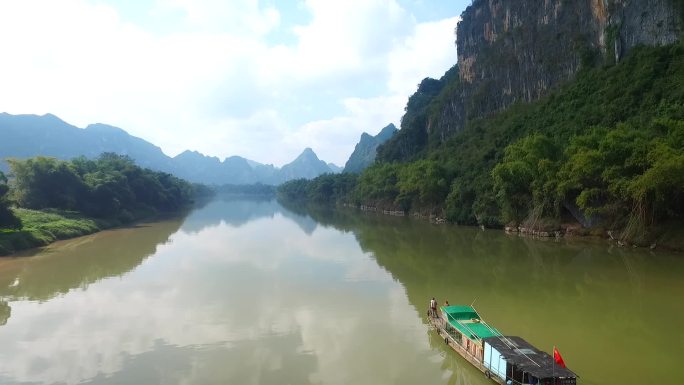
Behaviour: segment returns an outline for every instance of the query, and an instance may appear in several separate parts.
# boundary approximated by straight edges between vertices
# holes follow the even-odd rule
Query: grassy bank
[[[90,234],[106,229],[111,228],[152,216],[155,212],[145,210],[129,216],[124,222],[120,219],[94,219],[75,211],[57,210],[52,209],[44,210],[32,210],[19,208],[12,210],[22,223],[22,228],[17,230],[5,229],[0,229],[0,257],[24,250],[44,246],[58,240],[68,239]]]
[[[176,213],[194,203],[195,199],[209,197],[214,193],[206,186],[192,184],[166,173],[140,168],[130,157],[109,153],[105,153],[93,160],[82,157],[67,161],[41,156],[25,159],[8,159],[12,177],[11,181],[0,172],[0,255],[6,255],[17,251],[46,245],[56,240],[71,238],[157,216],[160,213]]]

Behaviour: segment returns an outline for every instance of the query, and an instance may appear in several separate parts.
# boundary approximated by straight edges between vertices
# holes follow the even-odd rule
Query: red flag
[[[566,366],[562,357],[554,345],[554,348],[553,353],[555,362],[560,366],[564,368],[566,368]]]

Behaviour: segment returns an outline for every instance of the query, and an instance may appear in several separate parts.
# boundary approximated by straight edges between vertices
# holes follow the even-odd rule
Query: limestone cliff
[[[344,169],[345,172],[355,173],[359,173],[374,163],[376,156],[377,148],[391,138],[396,133],[397,129],[394,124],[390,124],[385,127],[375,136],[371,136],[364,132],[350,157],[346,163]]]
[[[571,78],[584,66],[617,62],[631,49],[639,44],[660,45],[676,42],[682,34],[681,11],[682,5],[676,0],[476,0],[464,12],[457,28],[457,39],[459,82],[425,128],[430,137],[443,140],[459,130],[467,120],[482,117],[506,107],[518,101],[532,101],[543,95],[551,88]]]

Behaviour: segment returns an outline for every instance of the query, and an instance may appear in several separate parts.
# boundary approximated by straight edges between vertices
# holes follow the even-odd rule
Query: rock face
[[[390,124],[383,128],[376,136],[372,136],[364,132],[350,157],[346,163],[344,168],[344,172],[359,173],[371,165],[372,165],[376,158],[377,148],[391,138],[397,130],[396,126],[394,124]]]
[[[330,169],[332,173],[339,173],[343,172],[344,168],[337,165],[331,162],[327,163],[327,164]]]
[[[320,175],[333,172],[328,165],[324,161],[320,160],[311,148],[306,148],[297,158],[290,163],[283,166],[279,171],[279,182],[285,182],[290,180],[299,178],[312,179]]]
[[[681,5],[674,0],[476,0],[464,12],[457,28],[457,46],[460,83],[443,107],[436,121],[429,122],[426,128],[431,137],[446,138],[461,129],[467,120],[486,116],[519,101],[534,101],[551,88],[571,78],[585,65],[617,62],[628,51],[638,45],[662,45],[677,42],[682,32]]]

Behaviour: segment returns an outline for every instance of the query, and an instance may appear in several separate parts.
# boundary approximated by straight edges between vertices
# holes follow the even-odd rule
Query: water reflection
[[[402,287],[360,248],[352,235],[315,225],[310,217],[279,211],[271,215],[267,209],[246,222],[232,220],[244,215],[233,212],[236,202],[221,202],[207,205],[189,217],[189,229],[176,232],[148,258],[124,275],[102,276],[79,289],[71,289],[37,302],[18,295],[11,295],[12,316],[0,330],[0,383],[93,383],[200,383],[315,384],[382,383],[413,384],[425,381],[436,384],[443,375],[436,363],[415,367],[414,362],[429,362],[434,354],[424,338],[425,329],[407,300]],[[65,259],[87,246],[87,242],[63,250]],[[114,232],[111,240],[122,245],[130,241],[129,237]],[[272,203],[260,202],[257,207],[276,207]],[[60,259],[54,254],[33,257]]]
[[[86,289],[91,284],[104,278],[118,276],[130,271],[140,264],[143,260],[154,253],[159,245],[164,244],[172,233],[176,232],[182,223],[179,219],[150,224],[143,224],[132,227],[98,233],[93,235],[56,243],[45,248],[21,253],[14,257],[0,259],[0,325],[4,325],[11,314],[11,308],[7,302],[21,300],[45,301],[74,289]]]
[[[668,382],[677,368],[677,347],[684,344],[681,334],[672,334],[684,320],[681,307],[683,262],[675,256],[612,248],[601,242],[544,242],[476,229],[431,225],[421,221],[326,208],[283,207],[271,200],[218,199],[191,213],[185,220],[167,221],[134,229],[119,230],[60,244],[28,259],[0,260],[0,326],[0,383],[89,384],[139,383],[336,384],[439,384],[482,385],[491,383],[478,371],[444,346],[444,342],[428,330],[422,318],[428,297],[436,296],[454,303],[473,302],[490,322],[507,333],[520,335],[547,351],[555,343],[585,384]],[[625,363],[633,363],[628,374],[624,373]],[[661,315],[655,328],[653,314]]]
[[[211,384],[215,383],[238,384],[248,384],[253,383],[278,385],[283,384],[312,384],[310,377],[316,366],[315,356],[311,354],[290,355],[301,343],[300,336],[295,334],[273,336],[270,340],[268,350],[257,341],[244,341],[234,344],[229,350],[222,345],[204,346],[200,349],[192,346],[183,347],[166,345],[157,345],[150,351],[137,355],[134,359],[126,360],[120,370],[110,375],[100,374],[83,384],[138,384],[144,378],[146,384]],[[165,368],[162,373],[159,368]]]
[[[426,299],[436,295],[441,302],[448,298],[451,303],[474,303],[489,321],[507,334],[523,336],[534,344],[550,352],[552,345],[561,346],[565,358],[582,377],[582,383],[605,383],[638,384],[647,379],[652,383],[671,383],[679,365],[675,360],[680,346],[684,346],[684,334],[675,332],[684,322],[684,308],[680,305],[684,294],[684,283],[681,279],[684,268],[684,260],[680,255],[619,248],[600,240],[538,240],[468,227],[436,226],[404,218],[392,218],[347,210],[332,211],[318,208],[308,211],[316,220],[353,233],[363,249],[372,252],[377,262],[405,286],[410,303],[419,311],[427,308]],[[625,362],[631,362],[636,366],[625,372]],[[608,353],[611,359],[596,361]]]
[[[228,224],[234,227],[239,227],[253,220],[261,218],[271,218],[280,210],[277,202],[270,198],[265,198],[257,197],[250,199],[236,197],[225,195],[209,201],[202,209],[193,211],[186,217],[181,229],[187,233],[197,233],[208,227],[214,227],[218,226],[222,223]]]
[[[185,220],[181,229],[187,233],[197,233],[208,227],[217,227],[223,223],[236,227],[242,226],[252,221],[264,218],[273,218],[277,213],[293,221],[307,234],[312,234],[317,225],[316,221],[304,213],[297,213],[284,209],[275,199],[268,197],[250,197],[227,195],[220,195],[200,210],[193,211]]]

